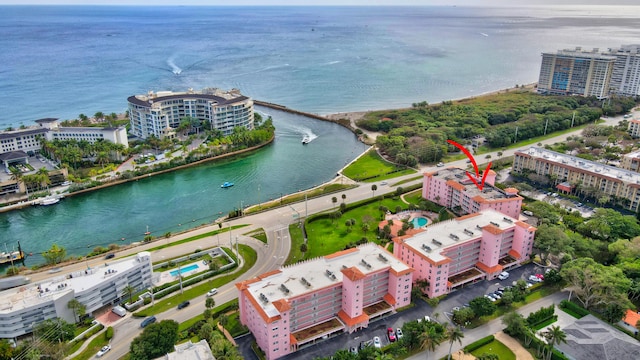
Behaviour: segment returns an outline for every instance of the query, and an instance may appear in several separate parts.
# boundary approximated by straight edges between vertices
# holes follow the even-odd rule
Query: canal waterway
[[[44,262],[40,253],[49,249],[54,243],[65,248],[68,255],[85,255],[98,246],[129,243],[142,240],[147,229],[154,236],[162,236],[166,233],[181,231],[214,221],[235,209],[262,202],[316,186],[332,179],[340,169],[364,151],[365,145],[359,142],[354,134],[339,125],[267,108],[256,107],[256,111],[273,117],[277,136],[272,144],[240,159],[209,163],[132,182],[67,198],[52,206],[36,206],[0,214],[0,245],[7,244],[9,250],[17,245],[18,239],[26,253],[34,253],[26,261],[27,266]],[[219,186],[226,181],[233,182],[234,186],[225,190]],[[306,134],[312,141],[304,146],[301,142]]]

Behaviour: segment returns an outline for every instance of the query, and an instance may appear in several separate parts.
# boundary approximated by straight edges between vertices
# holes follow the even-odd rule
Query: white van
[[[509,276],[509,273],[507,272],[503,272],[498,275],[498,279],[502,280],[506,280]]]
[[[119,306],[114,306],[112,310],[112,312],[120,316],[120,317],[124,317],[126,315],[126,311],[123,307]]]

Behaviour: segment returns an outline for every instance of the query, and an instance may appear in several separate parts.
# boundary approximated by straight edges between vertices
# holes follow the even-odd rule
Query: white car
[[[111,350],[111,346],[110,345],[106,345],[101,348],[101,349],[96,355],[97,357],[101,357],[107,353],[107,352]]]
[[[209,297],[213,296],[218,293],[218,289],[216,288],[215,288],[211,289],[211,290],[207,292],[206,296]]]
[[[377,348],[381,348],[381,341],[379,337],[377,336],[376,335],[373,339],[374,347]]]
[[[530,275],[528,279],[530,281],[528,282],[537,283],[542,281],[542,280],[534,275]]]
[[[396,336],[398,340],[402,338],[403,337],[403,333],[401,328],[397,328],[396,331]]]
[[[510,274],[507,272],[503,272],[499,274],[498,277],[499,280],[506,280],[508,278]]]

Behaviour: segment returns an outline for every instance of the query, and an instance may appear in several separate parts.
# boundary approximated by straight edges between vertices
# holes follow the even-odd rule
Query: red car
[[[542,274],[535,274],[536,277],[541,280],[544,281],[544,275]]]
[[[393,328],[388,328],[387,330],[387,334],[390,342],[395,342],[396,340],[396,336],[394,331]]]

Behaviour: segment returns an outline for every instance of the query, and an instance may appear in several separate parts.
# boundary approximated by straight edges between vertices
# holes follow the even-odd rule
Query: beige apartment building
[[[548,177],[554,186],[560,191],[567,193],[586,193],[592,196],[606,196],[622,199],[621,203],[629,210],[638,211],[640,200],[640,173],[599,163],[537,147],[532,147],[525,150],[516,151],[514,155],[513,169],[515,173],[525,174],[531,172]]]

